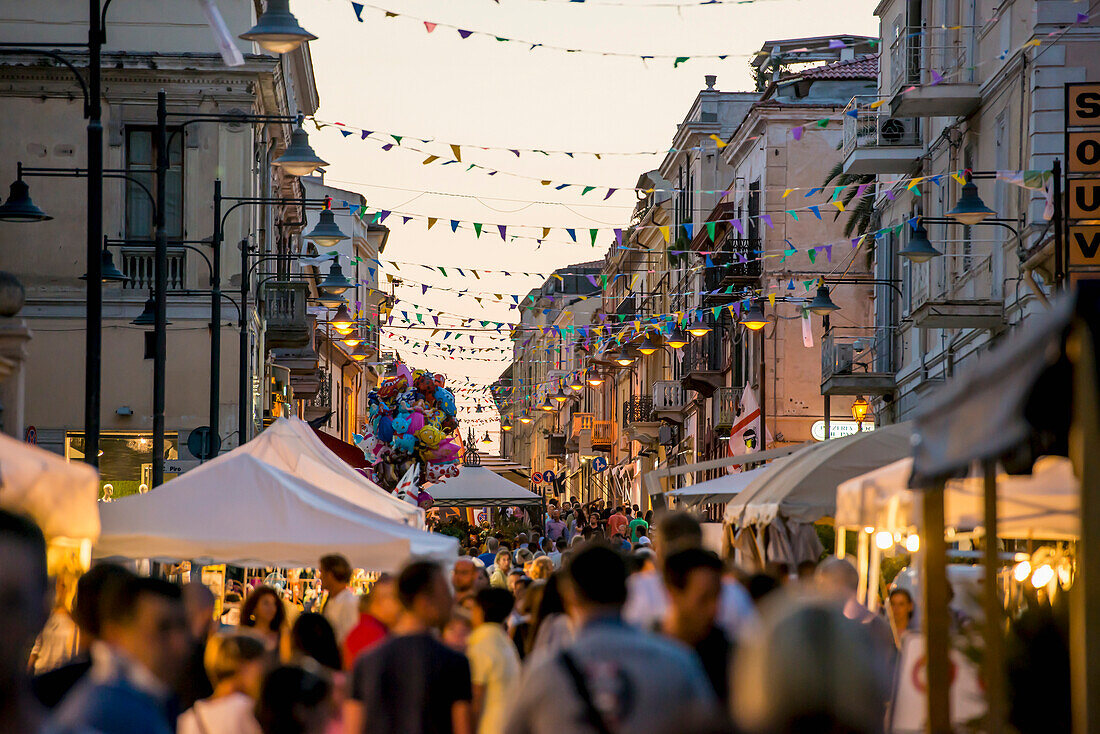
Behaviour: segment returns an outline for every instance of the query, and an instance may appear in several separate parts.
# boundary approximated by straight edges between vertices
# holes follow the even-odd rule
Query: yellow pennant
[[[461,151],[459,145],[451,144],[450,148],[455,158],[459,162],[461,162]]]
[[[774,307],[776,302],[776,296],[773,292],[768,294],[768,298],[769,304],[773,307]]]
[[[906,189],[911,189],[920,184],[924,179],[924,177],[916,177],[911,180]]]
[[[544,227],[543,230],[542,238],[546,238],[549,234],[551,230],[552,229],[548,227]]]
[[[710,134],[709,138],[715,141],[717,148],[721,149],[729,145],[725,142],[718,136],[714,134]]]
[[[883,99],[872,103],[868,106],[872,109],[876,109],[886,103],[887,100]]]
[[[965,185],[967,180],[957,173],[950,173],[951,177],[955,180],[961,185]]]
[[[658,226],[662,234],[663,238],[666,243],[669,243],[670,239],[670,227],[666,225],[662,226]]]
[[[789,194],[793,192],[793,189],[786,189],[784,193],[781,198],[786,198]]]
[[[422,163],[423,165],[427,165],[433,162],[439,158],[439,156],[433,155],[429,155]]]
[[[844,206],[842,201],[838,200],[836,201],[831,202],[831,203],[838,208],[840,212],[844,212],[845,210]]]
[[[438,218],[427,217],[427,228],[430,229],[437,223],[438,219]]]

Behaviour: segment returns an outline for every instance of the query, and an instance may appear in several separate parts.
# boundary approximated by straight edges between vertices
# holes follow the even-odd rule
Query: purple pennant
[[[616,242],[618,246],[622,246],[622,233],[623,235],[622,229],[615,229],[613,230]]]
[[[862,197],[871,184],[869,183],[862,183],[857,189],[855,196],[857,199]]]
[[[502,239],[506,241],[506,225],[498,225],[498,230],[500,235]]]
[[[607,193],[604,198],[605,201],[611,197],[617,190],[616,188],[609,188]]]
[[[932,81],[930,86],[935,86],[943,82],[944,78],[939,72],[934,69],[931,69]]]
[[[893,201],[895,200],[895,195],[893,191],[888,189],[885,193],[886,197],[890,200]]]
[[[514,153],[517,157],[517,158],[520,157],[520,151],[518,150],[511,150],[510,152]]]
[[[744,228],[742,223],[740,219],[732,219],[730,222],[731,224],[737,231],[741,236],[744,236]]]
[[[1076,18],[1076,23],[1083,23],[1089,21],[1089,15],[1085,13],[1078,12]]]
[[[427,289],[428,291],[429,286],[424,284],[422,284],[422,295],[426,294]]]
[[[828,48],[833,49],[843,49],[847,47],[844,42],[838,39],[831,39],[829,42]]]
[[[410,216],[402,216],[403,224],[408,224],[410,220],[411,221],[412,217]]]
[[[382,145],[382,150],[387,151],[391,150],[394,145],[395,144],[389,143]]]
[[[384,221],[391,213],[392,212],[385,210],[381,210],[380,213],[379,222],[384,222]]]
[[[361,130],[361,138],[363,139],[367,139],[372,133],[372,131],[365,130]]]
[[[467,39],[474,32],[466,30],[458,29],[456,30],[462,39]]]
[[[599,288],[600,284],[595,275],[586,275],[587,278],[593,287]]]
[[[792,138],[796,141],[800,141],[802,138],[804,130],[803,126],[798,126],[791,129]]]
[[[832,245],[824,245],[823,248],[826,254],[828,262],[831,262],[832,250]]]
[[[436,327],[439,325],[439,317],[433,314],[432,318]]]
[[[774,228],[773,221],[771,215],[768,214],[764,214],[759,217],[766,225],[769,228]]]
[[[854,248],[858,247],[859,242],[861,238],[857,237],[858,238],[852,238],[851,240],[853,249]]]

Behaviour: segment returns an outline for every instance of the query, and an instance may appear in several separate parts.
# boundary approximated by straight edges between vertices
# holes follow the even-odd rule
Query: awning
[[[99,514],[97,509],[98,477],[96,470],[87,464],[67,461],[62,457],[0,433],[0,506],[7,510],[28,515],[35,520],[49,541],[66,539],[70,541],[95,540],[100,534]]]
[[[541,505],[543,501],[542,497],[498,475],[493,471],[484,467],[462,467],[458,477],[448,479],[444,482],[427,487],[427,491],[433,498],[435,507],[505,507],[525,505]]]
[[[102,534],[92,553],[97,558],[146,558],[167,562],[190,560],[203,564],[226,563],[242,566],[314,567],[322,554],[339,553],[347,557],[353,566],[374,571],[395,571],[413,557],[444,561],[455,558],[458,543],[454,538],[419,530],[363,509],[248,454],[236,454],[231,462],[208,462],[143,495],[135,495],[101,505]]]
[[[753,482],[785,463],[788,459],[780,458],[767,465],[748,471],[731,474],[668,492],[664,496],[675,499],[686,506],[720,503],[727,503],[739,494]]]
[[[362,450],[327,433],[316,428],[310,428],[320,441],[337,456],[355,469],[364,469],[370,466]]]
[[[992,349],[971,368],[964,371],[933,393],[922,405],[915,418],[914,475],[915,486],[927,486],[934,481],[965,473],[973,461],[1001,460],[1012,469],[1028,470],[1032,459],[1042,454],[1067,455],[1067,437],[1073,404],[1071,367],[1065,356],[1065,340],[1075,313],[1096,320],[1096,305],[1068,295],[1053,302],[1051,310],[1029,317],[1027,325]]]
[[[1079,484],[1069,460],[1063,457],[1043,457],[1036,462],[1031,475],[999,475],[997,479],[998,511],[998,536],[1004,538],[1033,538],[1045,540],[1075,540],[1080,534],[1079,500]],[[919,527],[919,497],[908,486],[914,460],[907,458],[843,483],[837,489],[836,524],[851,527],[873,527],[879,530],[906,533],[910,527]],[[948,480],[945,489],[945,526],[960,532],[968,532],[984,526],[984,485],[981,476]]]
[[[777,517],[810,524],[836,512],[836,487],[844,481],[909,455],[913,428],[911,423],[901,423],[826,441],[803,448],[790,455],[782,465],[761,475],[729,502],[725,514],[725,522],[738,525],[767,525]]]

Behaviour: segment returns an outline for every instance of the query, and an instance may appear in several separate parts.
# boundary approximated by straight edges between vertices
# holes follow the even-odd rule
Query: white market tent
[[[664,496],[674,499],[684,506],[691,506],[719,503],[727,503],[744,490],[754,481],[763,477],[786,462],[788,458],[780,458],[767,465],[753,470],[725,475],[714,479],[667,492]]]
[[[102,535],[92,554],[97,558],[148,558],[160,561],[191,560],[200,564],[223,563],[244,566],[313,567],[324,553],[343,553],[355,567],[373,571],[394,571],[414,556],[444,562],[457,556],[457,540],[419,530],[361,508],[246,453],[231,452],[220,459],[202,465],[144,495],[134,495],[101,505]]]
[[[100,535],[100,523],[97,509],[98,475],[94,468],[84,463],[68,462],[62,457],[0,433],[0,508],[28,515],[36,521],[49,542],[79,546],[82,541],[94,541]]]
[[[725,514],[725,522],[739,526],[766,526],[778,517],[798,523],[813,523],[823,518],[833,516],[836,510],[836,487],[842,482],[881,467],[909,455],[913,428],[910,423],[901,423],[826,441],[805,447],[793,453],[781,464],[763,473],[728,503]]]
[[[1037,538],[1047,540],[1074,540],[1080,533],[1079,483],[1067,458],[1051,456],[1038,459],[1030,475],[997,475],[998,511],[997,536],[1007,538]],[[869,528],[903,534],[920,525],[918,493],[909,488],[913,465],[913,458],[905,458],[874,471],[851,479],[837,486],[837,526]],[[981,476],[947,480],[945,488],[945,526],[967,533],[982,526],[984,491]]]
[[[247,443],[213,460],[210,464],[233,460],[241,454],[251,455],[275,467],[300,478],[356,506],[418,528],[424,528],[424,513],[420,508],[400,500],[359,473],[324,445],[307,423],[295,417],[279,419]]]
[[[492,470],[484,467],[470,467],[462,466],[458,477],[448,479],[444,482],[427,487],[427,492],[434,498],[434,507],[501,507],[541,505],[543,501],[542,497],[500,476]]]

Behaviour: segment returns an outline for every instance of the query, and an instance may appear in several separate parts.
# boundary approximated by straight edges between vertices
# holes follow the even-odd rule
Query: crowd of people
[[[108,564],[96,565],[78,580],[70,609],[78,641],[69,658],[47,670],[27,660],[50,612],[44,540],[37,526],[23,518],[0,511],[0,590],[10,612],[3,632],[0,731],[123,734],[138,732],[194,734],[400,733],[509,734],[715,732],[778,734],[785,732],[881,732],[893,651],[890,626],[855,603],[857,576],[850,562],[833,558],[793,580],[744,577],[703,547],[701,527],[693,517],[676,511],[642,519],[632,507],[586,507],[567,502],[551,510],[544,527],[510,543],[491,535],[449,567],[413,560],[396,574],[377,577],[362,597],[351,590],[352,567],[341,555],[323,556],[317,566],[324,596],[319,612],[297,610],[268,585],[256,586],[243,601],[237,625],[221,625],[215,617],[216,596],[203,584],[177,585]]]

